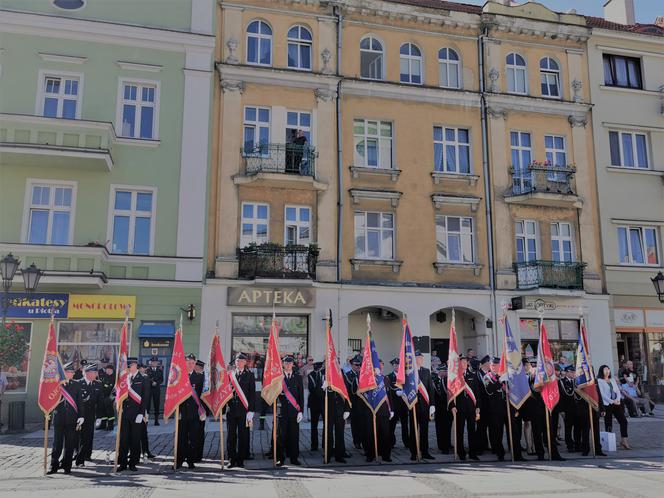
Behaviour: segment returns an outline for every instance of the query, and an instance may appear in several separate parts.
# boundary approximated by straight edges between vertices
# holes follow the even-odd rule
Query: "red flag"
[[[558,379],[555,372],[554,364],[546,329],[542,319],[540,322],[540,333],[537,360],[536,375],[534,383],[535,387],[541,387],[541,392],[543,400],[548,410],[551,411],[558,402],[560,397],[558,385]]]
[[[192,395],[192,387],[189,379],[183,347],[181,325],[176,332],[166,391],[164,406],[164,419],[168,419],[175,411],[179,405]]]
[[[372,390],[377,388],[375,368],[378,368],[373,363],[371,348],[371,340],[369,332],[367,330],[367,336],[365,340],[365,344],[362,363],[359,375],[357,394]]]
[[[580,325],[580,331],[579,344],[577,348],[576,379],[576,390],[579,395],[591,405],[594,410],[599,410],[599,395],[597,389],[596,382],[590,357],[585,321],[582,317]]]
[[[116,407],[119,413],[122,404],[128,395],[128,367],[127,363],[128,353],[127,332],[128,328],[128,318],[126,317],[121,330],[120,343],[120,347],[118,361],[116,379],[116,392],[115,397]]]
[[[40,378],[38,393],[38,404],[45,416],[52,412],[59,403],[61,398],[60,384],[64,379],[64,374],[57,350],[57,342],[53,318],[51,318]]]
[[[268,405],[272,405],[281,393],[283,389],[283,380],[284,376],[281,359],[279,354],[278,345],[278,335],[279,333],[276,320],[276,316],[273,312],[272,322],[271,324],[266,357],[263,375],[263,386],[261,390],[261,396]]]
[[[501,353],[499,366],[498,369],[498,375],[501,381],[504,376],[508,375],[509,371],[507,361],[507,338],[505,334],[503,337],[503,345]],[[500,320],[502,323],[507,320],[507,316],[503,316]]]
[[[328,387],[339,394],[348,401],[349,405],[351,403],[340,367],[332,337],[330,324],[328,318],[326,329],[327,327],[327,343],[325,359],[325,376]]]
[[[465,379],[459,356],[458,348],[457,335],[455,325],[455,314],[453,309],[450,330],[450,335],[448,359],[448,376],[447,380],[448,396],[448,404],[452,402],[466,387]]]
[[[209,380],[208,384],[209,390],[202,394],[202,399],[210,409],[214,418],[218,418],[224,406],[232,397],[233,391],[229,376],[222,352],[219,337],[216,333],[213,337],[211,347],[209,359]]]

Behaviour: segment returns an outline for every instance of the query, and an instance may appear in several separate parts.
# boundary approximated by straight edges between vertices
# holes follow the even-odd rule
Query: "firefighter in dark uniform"
[[[115,414],[114,403],[115,397],[114,393],[115,381],[115,373],[113,365],[108,364],[103,371],[99,372],[99,380],[101,384],[100,400],[98,407],[98,414],[97,416],[100,420],[100,424],[97,428],[100,430],[112,430],[115,422]]]
[[[202,401],[199,400],[202,393],[204,379],[203,375],[195,371],[196,357],[193,353],[186,356],[187,372],[192,388],[192,395],[181,404],[179,409],[180,417],[178,431],[179,435],[176,468],[180,468],[186,459],[189,469],[194,469],[199,445],[200,424],[201,420],[205,420],[205,412],[199,413],[199,405],[202,409]]]
[[[243,353],[237,353],[235,360],[235,371],[231,374],[235,376],[237,383],[246,399],[246,407],[234,385],[233,390],[233,396],[226,406],[226,414],[228,434],[227,442],[229,458],[229,468],[236,467],[244,467],[244,461],[249,455],[250,428],[253,423],[253,419],[255,408],[255,379],[253,374],[246,366],[247,356]]]
[[[458,394],[450,404],[450,408],[453,416],[456,416],[456,432],[457,454],[460,460],[466,460],[466,453],[463,441],[464,428],[467,428],[468,440],[468,455],[471,460],[479,460],[477,453],[476,430],[476,422],[480,419],[481,409],[480,402],[476,394],[481,387],[478,386],[476,373],[468,371],[468,358],[462,354],[459,359],[461,363],[461,368],[465,372],[464,377],[467,385],[470,389],[475,397],[475,401],[465,389]]]
[[[160,402],[161,386],[164,380],[164,374],[163,369],[159,365],[157,356],[153,356],[150,360],[150,366],[147,368],[146,373],[150,381],[150,401],[148,404],[148,412],[150,408],[150,404],[152,405],[154,412],[154,425],[159,426],[159,418]]]
[[[322,368],[323,362],[315,362],[313,371],[308,376],[308,404],[310,411],[311,443],[311,451],[318,451],[318,423],[320,419],[324,419],[324,398],[325,394],[322,386],[324,381],[324,377]]]
[[[344,379],[346,384],[346,388],[349,395],[351,404],[350,421],[353,444],[356,449],[361,449],[365,432],[366,406],[358,397],[357,392],[359,381],[359,373],[363,358],[359,355],[352,357],[351,364],[352,369],[344,374]]]
[[[146,409],[141,429],[141,453],[145,458],[152,459],[156,458],[151,452],[149,446],[148,424],[151,389],[150,379],[147,374],[147,369],[145,365],[139,362],[139,371],[143,377],[147,379],[147,390],[146,394],[148,401],[146,404]]]
[[[61,383],[63,392],[59,403],[51,414],[54,431],[53,449],[51,456],[51,466],[48,474],[55,474],[61,467],[66,475],[71,473],[73,454],[78,441],[77,432],[84,422],[82,410],[81,384],[73,379],[75,370],[72,361],[63,366],[66,380]],[[59,460],[64,448],[64,455],[61,464]]]
[[[76,369],[73,378],[73,380],[81,380],[84,376],[84,370],[87,365],[88,365],[88,361],[86,359],[82,359],[79,363],[79,368]]]
[[[575,440],[580,446],[580,450],[583,456],[588,456],[591,450],[590,437],[590,421],[589,402],[575,390],[576,420],[576,426],[578,429],[578,436],[575,434]],[[599,416],[602,409],[601,402],[602,398],[599,392],[596,383],[593,387],[596,389],[599,402],[598,410],[592,409],[592,418],[595,454],[597,456],[607,456],[602,450],[600,441]]]
[[[82,414],[84,421],[79,432],[79,442],[77,454],[75,460],[76,466],[83,466],[85,461],[91,460],[95,427],[102,395],[102,384],[97,378],[97,364],[90,363],[85,367],[84,374],[84,378],[78,381],[81,386],[82,408]]]
[[[122,419],[120,441],[120,453],[118,457],[118,464],[117,473],[126,470],[137,471],[136,464],[140,462],[141,448],[141,437],[148,400],[149,380],[138,371],[138,360],[134,357],[127,358],[128,376],[127,382],[131,391],[123,402],[122,407]]]
[[[390,437],[390,421],[395,415],[392,409],[388,395],[375,414],[376,422],[377,449],[382,461],[385,462],[392,462],[391,455],[392,447]],[[368,418],[365,423],[367,428],[365,446],[366,462],[373,462],[376,458],[375,452],[376,448],[374,442],[373,419],[374,416],[367,404],[367,410]],[[386,377],[382,378],[386,393],[388,392],[388,382]],[[361,402],[366,404],[365,399],[360,399]]]
[[[444,363],[437,367],[437,375],[432,377],[432,382],[434,394],[435,412],[435,421],[437,445],[442,454],[449,454],[451,442],[452,417],[448,407],[447,380],[447,374],[448,370],[447,365]]]
[[[302,376],[293,372],[294,358],[289,355],[283,358],[284,387],[277,399],[278,407],[278,413],[277,430],[278,434],[277,447],[277,466],[282,466],[287,455],[292,465],[300,465],[299,458],[299,424],[303,417],[302,409],[304,400],[304,392]]]
[[[494,357],[491,362],[490,370],[484,376],[482,385],[483,397],[484,416],[485,422],[488,426],[490,442],[491,448],[501,462],[504,460],[505,450],[502,444],[507,411],[506,398],[506,394],[503,385],[499,378],[498,371],[500,362],[500,358]]]
[[[433,391],[430,371],[423,366],[424,357],[418,349],[415,353],[416,362],[418,369],[419,380],[428,394],[428,401],[418,388],[417,398],[417,402],[415,406],[415,414],[417,417],[417,427],[419,434],[419,447],[422,459],[431,460],[436,459],[429,453],[429,442],[428,435],[429,421],[434,418],[435,410],[435,401],[433,398]],[[409,429],[411,436],[410,446],[411,456],[411,460],[417,460],[417,447],[416,434],[413,416],[413,412],[411,409],[409,418],[410,424]]]
[[[203,454],[205,442],[205,434],[206,420],[199,420],[199,424],[198,428],[199,434],[199,443],[197,447],[197,451],[195,459],[195,462],[201,462],[203,458]],[[199,374],[203,375],[203,389],[205,382],[205,361],[197,360],[195,365],[195,369]],[[205,412],[207,418],[211,413],[207,405],[201,401],[201,405]]]
[[[579,451],[580,446],[578,442],[574,437],[575,433],[578,434],[578,430],[576,430],[577,422],[575,395],[575,366],[569,365],[564,368],[563,376],[559,381],[559,385],[560,399],[558,405],[564,416],[565,436],[565,441],[568,452]]]
[[[328,399],[328,427],[324,427],[324,431],[327,431],[327,443],[329,446],[327,453],[328,461],[333,457],[336,462],[341,463],[346,463],[347,454],[345,446],[344,431],[346,420],[350,417],[351,407],[347,400],[328,386],[326,381],[323,381],[323,388],[326,392]],[[325,376],[325,369],[322,373],[324,380]],[[325,444],[325,438],[322,443]]]
[[[475,394],[479,399],[478,403],[482,406],[488,407],[488,397],[485,389],[482,388],[485,377],[490,371],[491,359],[490,355],[486,355],[479,360],[473,359],[469,360],[477,378],[477,385],[481,388]],[[490,422],[488,417],[481,417],[476,426],[477,455],[481,455],[485,451],[489,449],[490,445],[489,424]]]
[[[395,415],[390,420],[390,434],[392,447],[396,447],[396,426],[399,421],[401,428],[401,438],[405,448],[409,448],[410,444],[409,429],[409,411],[407,406],[402,397],[396,394],[401,389],[396,383],[397,370],[400,359],[397,357],[390,362],[393,368],[393,372],[386,376],[386,384],[388,387],[388,394],[392,409]]]

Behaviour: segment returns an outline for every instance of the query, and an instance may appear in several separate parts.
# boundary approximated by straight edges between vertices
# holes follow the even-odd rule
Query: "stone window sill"
[[[350,261],[353,266],[353,269],[356,271],[360,270],[362,266],[371,266],[386,267],[390,267],[394,273],[398,273],[404,261],[396,260],[372,259],[355,258],[351,258]]]

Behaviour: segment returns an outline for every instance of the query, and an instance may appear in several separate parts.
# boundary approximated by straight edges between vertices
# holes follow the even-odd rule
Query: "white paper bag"
[[[616,437],[613,432],[609,432],[601,431],[600,434],[600,439],[601,447],[604,452],[616,452]]]

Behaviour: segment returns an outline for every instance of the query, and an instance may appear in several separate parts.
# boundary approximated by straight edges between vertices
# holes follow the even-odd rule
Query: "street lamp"
[[[664,303],[664,274],[660,271],[655,277],[651,278],[656,291],[657,296],[660,302],[660,303]]]
[[[2,278],[3,293],[1,305],[2,313],[2,325],[5,326],[7,312],[9,307],[9,291],[12,286],[14,277],[19,268],[20,260],[16,258],[10,253],[0,260],[0,274]],[[20,271],[24,281],[24,286],[27,293],[31,293],[36,290],[40,280],[44,273],[33,263],[28,267]]]
[[[13,279],[18,268],[20,263],[20,261],[11,254],[13,253],[8,253],[0,262],[0,274],[2,275],[3,287],[4,291],[8,291],[12,284]]]
[[[43,273],[33,262],[28,268],[22,270],[22,274],[24,282],[24,286],[27,292],[28,293],[32,293],[37,289],[40,279]]]

